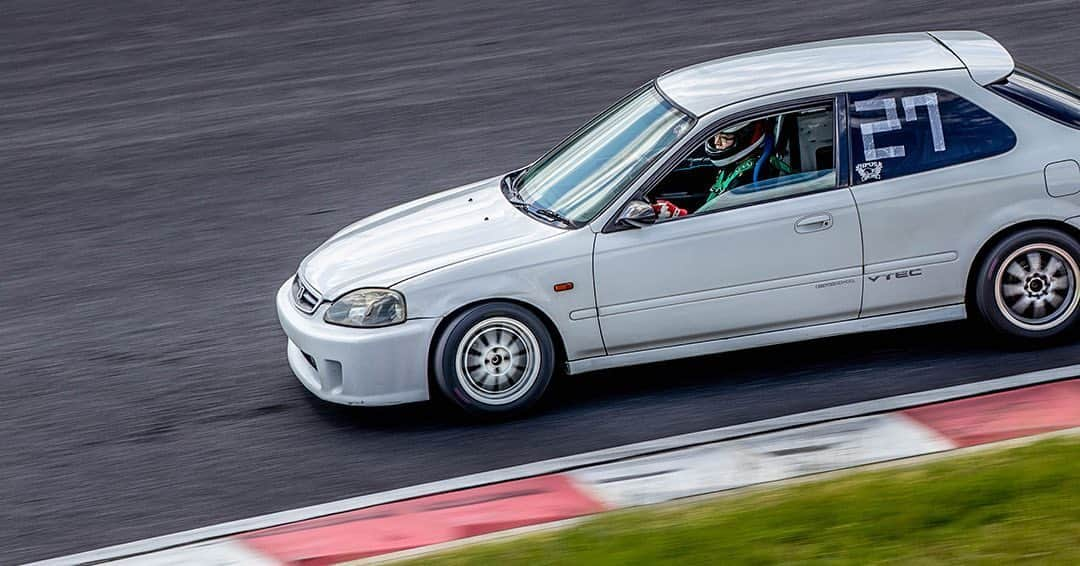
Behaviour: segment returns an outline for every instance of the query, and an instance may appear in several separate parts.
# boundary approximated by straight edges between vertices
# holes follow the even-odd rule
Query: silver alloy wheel
[[[1015,325],[1026,330],[1040,331],[1053,328],[1066,321],[1076,308],[1080,297],[1077,291],[1077,275],[1080,271],[1075,261],[1068,252],[1052,244],[1038,243],[1024,246],[1010,254],[1002,263],[995,278],[995,298],[1000,312]]]
[[[456,366],[457,378],[466,393],[475,400],[491,405],[502,405],[511,403],[525,395],[532,387],[540,373],[541,350],[536,336],[526,325],[512,318],[504,317],[493,317],[481,321],[470,328],[458,345],[456,356]]]

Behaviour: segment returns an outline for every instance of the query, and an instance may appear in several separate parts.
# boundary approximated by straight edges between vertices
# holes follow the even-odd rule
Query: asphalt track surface
[[[340,227],[379,209],[525,164],[618,96],[666,69],[746,50],[849,34],[974,27],[995,35],[1021,58],[1074,81],[1080,80],[1080,12],[1074,0],[1031,2],[758,2],[684,6],[668,1],[615,5],[484,2],[453,4],[262,2],[47,2],[0,1],[0,510],[0,564],[39,559],[274,511],[636,441],[1077,362],[1080,347],[1072,345],[1034,352],[995,349],[965,323],[844,338],[564,379],[536,416],[503,424],[478,426],[430,404],[390,409],[344,409],[314,401],[290,375],[273,309],[273,293],[305,253]]]

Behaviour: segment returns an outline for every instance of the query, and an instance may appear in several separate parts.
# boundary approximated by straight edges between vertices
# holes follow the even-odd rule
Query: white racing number
[[[905,121],[912,122],[918,119],[916,108],[921,105],[926,107],[929,118],[932,137],[935,152],[944,152],[946,148],[937,95],[936,93],[927,93],[925,94],[903,97],[902,102],[905,114]]]
[[[896,97],[883,97],[864,101],[855,101],[855,112],[884,111],[886,119],[872,122],[864,122],[860,126],[864,151],[864,161],[869,162],[884,159],[904,157],[907,151],[903,145],[897,145],[878,148],[875,144],[874,134],[900,130],[904,127],[898,116]],[[944,152],[946,148],[937,94],[932,93],[901,97],[901,104],[904,109],[904,122],[914,122],[918,120],[917,106],[926,106],[935,152]]]
[[[860,125],[864,151],[864,160],[868,162],[888,158],[903,157],[907,154],[903,145],[880,148],[875,147],[874,134],[898,130],[902,128],[898,115],[895,98],[890,97],[861,101],[856,101],[855,106],[856,112],[866,112],[884,110],[887,120],[872,122],[865,122]]]

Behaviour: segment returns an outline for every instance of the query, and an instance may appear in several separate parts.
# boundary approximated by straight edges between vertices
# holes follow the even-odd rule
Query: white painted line
[[[953,444],[901,415],[883,414],[822,423],[619,461],[569,472],[573,478],[611,507],[623,507],[650,504],[813,474],[939,452],[955,448]]]
[[[762,461],[763,481],[773,481],[933,453],[949,450],[956,447],[953,443],[900,415],[888,413],[823,423],[735,440],[730,442],[741,450],[753,454]]]
[[[210,566],[279,566],[279,562],[263,556],[239,542],[229,539],[211,541],[164,550],[159,552],[139,555],[119,560],[111,563],[117,566],[187,566],[191,565]]]
[[[301,508],[273,513],[146,539],[34,563],[43,566],[96,563],[148,553],[270,527],[397,501],[495,483],[564,471],[735,438],[818,423],[898,410],[916,406],[1071,378],[1080,375],[1080,363],[1067,366],[938,389],[861,402],[626,445],[438,481]]]

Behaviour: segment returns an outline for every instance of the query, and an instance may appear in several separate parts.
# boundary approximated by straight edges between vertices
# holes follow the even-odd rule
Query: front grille
[[[297,309],[306,314],[312,314],[318,307],[322,301],[320,296],[303,282],[298,273],[293,280],[291,296],[293,304]]]

